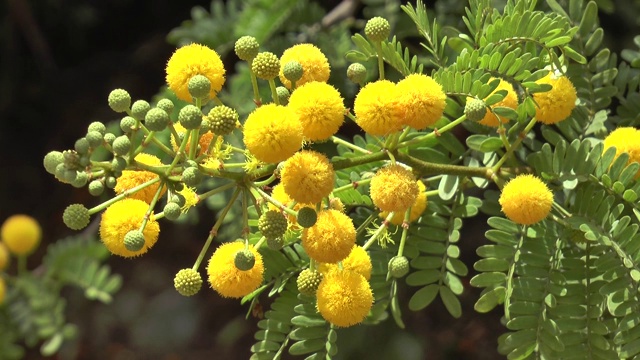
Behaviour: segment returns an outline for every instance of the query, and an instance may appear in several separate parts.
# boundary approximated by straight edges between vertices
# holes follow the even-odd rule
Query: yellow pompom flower
[[[152,172],[144,170],[123,170],[121,176],[117,178],[117,182],[114,188],[115,194],[120,194],[126,191],[158,177],[158,175]],[[149,204],[152,200],[160,185],[160,181],[127,196],[132,199],[139,199]],[[135,157],[136,162],[151,166],[157,166],[162,165],[161,160],[151,154],[141,153]],[[160,197],[162,196],[167,189],[163,187]]]
[[[534,224],[546,218],[550,212],[553,202],[553,194],[544,182],[536,176],[529,174],[525,174],[517,176],[506,184],[502,190],[499,200],[503,213],[511,220],[516,223],[523,225],[529,225]]]
[[[304,229],[301,237],[303,246],[308,255],[316,261],[327,263],[335,263],[344,259],[349,255],[356,239],[356,231],[352,221],[348,216],[336,210],[330,209],[318,212],[316,224],[311,227]]]
[[[303,136],[303,130],[298,116],[288,107],[272,104],[267,104],[256,109],[250,114],[245,122],[243,131],[246,148],[259,160],[268,163],[276,163],[285,160],[291,156],[302,146]]]
[[[378,80],[380,81],[371,82],[364,86],[357,95],[354,104],[354,111],[357,119],[356,122],[364,131],[372,135],[379,136],[385,136],[402,129],[403,123],[404,110],[401,106],[398,100],[398,91],[395,84],[386,80]]]
[[[208,149],[211,142],[215,138],[215,134],[210,131],[203,134],[199,135],[200,137],[198,141],[199,147],[197,154],[197,156],[203,155]],[[180,136],[184,136],[188,130],[178,122],[173,124],[175,131]],[[170,141],[173,149],[175,152],[180,148],[176,140],[172,133]],[[184,152],[189,155],[190,149],[190,139],[185,146]]]
[[[5,245],[1,242],[0,243],[0,271],[1,271],[5,270],[8,266],[10,262],[10,256],[9,251]]]
[[[553,73],[549,74],[535,82],[539,84],[550,84],[553,88],[547,92],[537,93],[533,93],[533,98],[538,106],[536,109],[536,119],[541,122],[548,125],[557,123],[564,120],[570,116],[572,111],[575,107],[575,103],[577,99],[577,95],[576,90],[571,81],[565,75],[557,75]]]
[[[281,172],[281,181],[287,194],[294,200],[300,203],[317,203],[330,194],[333,189],[335,178],[335,173],[332,165],[327,157],[320,153],[309,150],[304,150],[295,154],[284,162],[284,166]]]
[[[39,245],[42,235],[42,230],[37,220],[27,215],[21,214],[17,214],[11,216],[5,220],[0,229],[0,236],[4,244],[11,253],[17,256],[25,256],[31,254]]]
[[[409,222],[413,222],[419,218],[425,210],[427,206],[427,196],[425,191],[427,189],[422,181],[418,180],[417,185],[418,183],[419,193],[415,201],[411,207]],[[403,223],[405,214],[404,212],[396,212],[389,222],[395,225],[400,225]],[[383,210],[379,216],[384,219],[388,216],[389,212]]]
[[[640,130],[632,127],[621,127],[612,131],[604,140],[604,151],[611,147],[615,147],[616,151],[616,158],[623,153],[627,153],[629,156],[628,164],[635,162],[640,163]],[[636,179],[640,177],[640,172],[639,170],[635,177]]]
[[[342,269],[355,272],[361,275],[367,280],[371,278],[372,266],[371,259],[367,251],[360,246],[354,245],[346,259],[341,261]],[[340,269],[337,264],[320,263],[319,270],[324,274],[331,271]]]
[[[421,130],[433,125],[441,118],[444,111],[446,96],[441,85],[429,76],[422,74],[411,74],[406,77],[396,85],[398,93],[398,106],[404,110],[404,114],[402,118],[402,123],[418,130]]]
[[[366,279],[361,275],[355,272],[344,270],[335,270],[325,274],[316,292],[318,310],[324,319],[333,324],[340,327],[348,327],[360,323],[365,319],[371,308],[374,300],[372,291],[370,286]]]
[[[166,80],[169,88],[176,94],[179,99],[190,102],[192,98],[189,92],[188,87],[189,80],[196,75],[203,75],[210,81],[211,87],[209,96],[212,98],[221,90],[225,80],[225,69],[219,55],[213,50],[205,46],[197,44],[190,44],[177,49],[168,61],[166,69]]]
[[[412,172],[400,165],[396,164],[384,167],[378,170],[370,182],[370,195],[373,202],[381,211],[394,212],[404,212],[415,203],[419,193],[419,186]]]
[[[507,95],[500,101],[491,106],[492,108],[499,107],[507,107],[515,110],[518,105],[518,99],[512,84],[502,79],[501,78],[499,84],[492,94],[498,91],[503,90],[507,90]],[[478,122],[481,124],[487,126],[494,127],[498,127],[500,122],[506,123],[510,120],[504,117],[498,116],[487,110],[487,111],[483,119]],[[490,81],[494,80],[493,77]]]
[[[236,241],[223,244],[218,247],[210,259],[207,268],[209,282],[214,290],[224,297],[235,298],[240,298],[250,293],[259,287],[263,280],[264,266],[261,254],[250,244],[249,249],[255,258],[255,265],[249,270],[243,271],[238,269],[235,265],[235,254],[245,248],[245,243]]]
[[[343,100],[339,92],[332,86],[323,82],[312,81],[296,88],[290,97],[288,105],[299,117],[303,127],[303,135],[306,140],[313,141],[321,141],[326,140],[336,133],[344,121],[345,111]]]
[[[128,250],[125,246],[124,241],[125,235],[130,231],[135,230],[139,230],[146,212],[148,211],[149,205],[143,201],[138,199],[124,199],[110,205],[103,214],[100,225],[100,238],[109,251],[113,254],[128,258],[138,256],[146,253],[157,241],[159,234],[160,228],[152,213],[142,232],[145,242],[142,248],[136,252]]]
[[[292,46],[284,51],[280,59],[281,65],[279,75],[281,82],[290,90],[292,83],[284,76],[283,70],[285,65],[291,61],[296,61],[302,65],[303,71],[302,77],[296,82],[296,86],[300,86],[306,83],[313,81],[325,82],[328,81],[330,74],[330,66],[326,57],[319,48],[311,44],[304,43]]]

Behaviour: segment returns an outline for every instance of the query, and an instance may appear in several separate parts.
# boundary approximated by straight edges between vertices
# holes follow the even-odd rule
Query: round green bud
[[[151,131],[156,131],[156,132],[164,130],[170,121],[168,113],[162,109],[158,108],[151,108],[145,116],[145,126]]]
[[[237,269],[241,271],[247,271],[253,268],[255,264],[255,257],[253,253],[248,249],[244,249],[237,252],[234,259],[234,264]]]
[[[139,121],[142,121],[145,117],[147,112],[151,109],[150,105],[147,101],[143,100],[136,100],[138,101],[134,102],[131,108],[131,113],[132,117]]]
[[[64,182],[64,175],[67,170],[67,168],[65,164],[63,163],[59,163],[56,167],[54,174],[57,179]]]
[[[51,151],[46,154],[43,160],[43,164],[46,171],[54,176],[56,172],[56,167],[64,162],[63,152],[58,151]]]
[[[198,166],[197,162],[196,162],[193,160],[186,160],[184,163],[184,167],[187,168],[197,168]]]
[[[174,103],[169,99],[162,99],[157,102],[156,107],[161,109],[165,111],[166,113],[170,115],[173,111],[174,107]]]
[[[280,105],[286,106],[288,103],[290,97],[290,93],[288,89],[284,86],[280,86],[276,88],[276,91],[277,95]]]
[[[186,200],[184,196],[180,194],[176,193],[174,193],[170,200],[171,202],[176,204],[180,207],[184,206],[186,202]]]
[[[283,245],[284,247],[285,242],[283,237],[279,237],[277,238],[268,238],[266,239],[266,243],[269,248],[269,249],[277,251],[278,250],[282,249]]]
[[[81,155],[78,160],[78,164],[82,167],[87,167],[90,163],[90,157],[87,155]]]
[[[90,145],[87,139],[83,137],[75,141],[74,147],[75,151],[79,154],[87,154],[89,151],[91,146]]]
[[[201,110],[197,107],[193,105],[187,105],[181,109],[178,116],[178,119],[181,125],[186,129],[195,129],[199,127],[202,121],[202,114]]]
[[[181,179],[186,185],[191,187],[195,187],[201,183],[202,179],[202,173],[196,168],[190,167],[183,170]]]
[[[116,178],[112,176],[109,176],[105,178],[105,183],[106,187],[112,189],[116,186],[117,182],[117,180]]]
[[[388,270],[390,275],[395,278],[399,278],[403,277],[408,274],[409,270],[409,262],[407,258],[403,256],[395,256],[389,261],[388,266]]]
[[[256,55],[251,64],[251,68],[255,75],[259,78],[265,80],[271,80],[278,76],[280,68],[280,62],[277,56],[270,52],[261,52]]]
[[[207,99],[209,96],[211,87],[211,83],[209,79],[205,76],[199,74],[194,76],[189,80],[188,85],[188,90],[191,96],[195,99]]]
[[[80,168],[79,163],[79,157],[78,153],[73,150],[65,150],[63,153],[64,163],[67,169],[70,169],[75,170],[79,168]]]
[[[211,131],[212,131],[212,124],[208,119],[207,117],[203,117],[203,118],[202,122],[200,126],[199,133],[201,135],[203,135]]]
[[[120,127],[122,131],[126,134],[130,133],[136,126],[137,122],[133,117],[129,116],[126,116],[121,119],[120,123]]]
[[[63,174],[62,177],[63,180],[68,183],[73,183],[76,179],[78,175],[78,170],[66,169]]]
[[[87,184],[88,180],[88,174],[84,171],[79,171],[76,176],[74,180],[71,183],[72,186],[76,188],[80,188],[85,186]]]
[[[297,278],[297,286],[300,293],[303,294],[313,296],[315,295],[319,285],[323,278],[322,273],[308,269],[303,269],[300,273]]]
[[[317,218],[317,214],[315,210],[313,208],[309,207],[302,207],[298,212],[297,221],[299,225],[305,228],[313,227],[312,226],[316,224]]]
[[[128,110],[131,104],[131,98],[129,94],[126,90],[122,89],[116,89],[111,91],[108,97],[108,103],[110,108],[116,112],[124,112]]]
[[[174,191],[182,191],[184,188],[184,184],[180,182],[175,182],[174,181],[173,186]],[[174,195],[178,195],[182,196],[183,195],[177,194]],[[183,203],[181,206],[184,205]]]
[[[90,220],[90,216],[89,211],[84,205],[80,204],[71,204],[64,210],[63,217],[63,221],[66,226],[73,230],[80,230],[84,228],[89,224]]]
[[[477,122],[482,120],[486,114],[487,110],[484,101],[480,99],[476,98],[472,98],[467,100],[465,107],[464,112],[468,120],[472,121]]]
[[[104,191],[104,187],[105,189],[104,183],[100,180],[94,180],[89,183],[88,189],[90,194],[94,196],[100,196]]]
[[[85,138],[88,142],[91,148],[95,148],[94,149],[99,147],[103,144],[104,140],[103,138],[103,134],[97,131],[89,131],[85,137]]]
[[[199,272],[190,268],[180,270],[175,276],[174,279],[174,287],[181,295],[186,296],[192,296],[198,293],[201,288],[203,281],[201,276]]]
[[[125,169],[127,165],[127,162],[125,158],[121,156],[116,156],[112,159],[111,164],[111,166],[113,171],[121,171]]]
[[[106,133],[106,126],[101,122],[95,121],[97,122],[92,122],[88,127],[88,132],[95,131],[97,131],[103,135]]]
[[[360,63],[353,63],[348,67],[347,72],[347,77],[353,82],[357,84],[363,84],[365,80],[367,75],[367,71],[365,66]]]
[[[370,41],[376,42],[380,42],[389,38],[390,32],[390,26],[389,22],[385,19],[381,17],[374,17],[367,22],[365,26],[365,34]]]
[[[112,133],[106,133],[103,138],[106,143],[110,145],[112,144],[116,137],[116,135]]]
[[[209,112],[207,116],[207,120],[211,125],[211,129],[215,134],[220,135],[226,135],[232,132],[236,127],[239,117],[238,113],[233,109],[227,106],[221,105],[212,108]]]
[[[112,146],[113,152],[117,155],[122,156],[126,155],[129,151],[131,147],[131,143],[129,138],[125,135],[120,135],[122,136],[119,136],[113,141]]]
[[[178,219],[181,213],[181,206],[174,202],[168,202],[164,207],[163,211],[164,213],[165,218],[169,220],[174,220]]]
[[[236,41],[234,48],[236,55],[242,60],[249,62],[255,58],[259,51],[259,45],[255,37],[249,36],[243,36]]]
[[[124,239],[124,243],[125,247],[128,251],[137,252],[141,250],[144,246],[145,242],[144,234],[139,230],[131,230],[125,235]]]
[[[288,226],[287,218],[278,210],[270,210],[263,213],[259,219],[258,223],[258,227],[263,236],[264,236],[268,239],[273,239],[281,237],[285,234]]]
[[[303,68],[301,64],[297,61],[293,60],[286,63],[283,68],[283,74],[285,78],[292,82],[295,82],[299,80],[303,75]]]

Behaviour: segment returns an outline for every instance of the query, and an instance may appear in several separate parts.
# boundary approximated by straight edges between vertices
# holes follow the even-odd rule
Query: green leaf
[[[454,318],[458,318],[462,315],[462,311],[460,302],[456,295],[447,287],[441,286],[439,290],[440,297],[448,311]]]
[[[51,356],[55,354],[59,349],[63,342],[64,338],[61,333],[57,333],[44,342],[40,348],[41,355],[46,356]]]
[[[438,187],[439,195],[441,199],[446,201],[452,199],[455,195],[458,189],[459,182],[460,180],[458,176],[454,175],[444,175],[441,180]]]
[[[292,355],[301,355],[319,351],[320,350],[325,348],[326,340],[324,339],[311,339],[309,340],[299,341],[293,344],[289,349],[289,353]]]
[[[436,284],[432,284],[418,290],[411,298],[408,305],[409,309],[413,311],[418,311],[423,309],[429,305],[433,301],[437,295],[439,291],[440,286]]]
[[[505,298],[506,290],[503,286],[499,286],[481,295],[475,304],[474,308],[477,312],[484,313],[488,312],[495,308],[498,305],[503,303]]]

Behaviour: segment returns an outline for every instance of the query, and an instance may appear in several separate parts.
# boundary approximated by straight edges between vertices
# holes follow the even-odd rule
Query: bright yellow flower
[[[209,132],[199,135],[200,137],[198,141],[199,147],[197,154],[197,156],[203,155],[208,149],[211,141],[215,139],[215,134],[209,131]],[[177,122],[173,124],[176,132],[179,136],[184,136],[187,131],[180,123]],[[175,138],[172,133],[170,140],[173,150],[176,151],[180,148]],[[189,139],[186,145],[184,151],[187,155],[190,151],[190,145],[191,143]]]
[[[536,110],[536,119],[545,124],[554,124],[566,119],[570,116],[572,111],[575,107],[575,103],[577,99],[577,95],[576,90],[571,81],[565,75],[556,75],[550,72],[548,75],[535,82],[539,84],[548,84],[552,85],[552,89],[546,92],[538,93],[533,93],[533,98],[539,107]]]
[[[611,147],[615,147],[616,151],[616,158],[623,153],[628,153],[629,157],[628,164],[635,162],[640,163],[640,130],[632,127],[623,127],[613,130],[604,140],[604,151]],[[640,177],[640,172],[639,170],[635,177],[636,179]]]
[[[546,218],[550,212],[553,201],[553,195],[545,183],[536,176],[529,174],[525,174],[517,176],[506,184],[502,190],[499,200],[502,210],[507,217],[514,222],[523,225],[529,225],[534,224]]]
[[[5,220],[0,229],[0,236],[3,242],[11,253],[17,256],[25,256],[31,254],[39,245],[42,235],[42,230],[37,220],[28,215],[19,214],[11,216]]]
[[[294,200],[286,192],[284,186],[282,182],[273,187],[271,194],[272,197],[286,207],[290,203]],[[304,207],[310,207],[315,208],[315,204],[307,204],[298,202],[291,208],[295,211],[297,211]],[[290,227],[297,227],[297,218],[293,215],[285,214],[288,220]],[[270,203],[268,205],[269,210],[281,210],[281,209]]]
[[[143,246],[139,251],[135,252],[129,250],[125,247],[124,242],[125,235],[130,231],[135,230],[139,230],[145,215],[149,208],[149,205],[143,201],[138,199],[124,199],[110,205],[103,214],[100,225],[100,236],[103,243],[111,253],[124,257],[135,257],[146,253],[156,242],[158,238],[160,230],[159,224],[154,218],[152,213],[143,231],[145,242]]]
[[[221,90],[225,80],[225,70],[219,55],[213,50],[205,46],[197,44],[191,44],[182,47],[176,50],[168,61],[166,69],[166,80],[170,89],[174,91],[179,99],[190,102],[192,98],[188,90],[188,84],[190,79],[196,75],[202,75],[209,79],[211,83],[210,96],[212,99]]]
[[[335,263],[344,259],[349,255],[356,239],[356,231],[352,221],[348,216],[336,210],[330,209],[318,213],[316,224],[309,228],[304,229],[301,237],[303,246],[308,255],[316,261],[328,263]]]
[[[411,207],[409,222],[413,222],[419,218],[425,210],[427,206],[427,196],[425,191],[426,187],[422,181],[418,180],[417,185],[418,183],[419,193],[415,201]],[[395,225],[400,225],[403,223],[405,214],[404,212],[396,212],[389,222]],[[379,216],[384,219],[388,216],[389,212],[383,210]]]
[[[353,271],[363,276],[367,280],[371,278],[372,266],[371,259],[367,251],[360,246],[354,245],[349,254],[341,263],[344,270]],[[330,271],[339,269],[337,264],[320,263],[319,270],[324,274]]]
[[[381,80],[369,83],[362,88],[357,95],[354,104],[354,111],[357,119],[356,122],[364,131],[372,135],[379,136],[385,136],[402,129],[403,123],[404,110],[398,100],[399,93],[395,84],[386,80]]]
[[[259,287],[263,280],[264,266],[261,254],[250,244],[249,249],[253,254],[255,258],[255,264],[250,270],[242,271],[236,268],[235,263],[235,254],[239,251],[245,249],[245,243],[236,241],[220,245],[209,260],[207,270],[212,288],[222,296],[232,298],[240,298],[250,293]]]
[[[502,79],[501,78],[499,84],[492,94],[500,90],[507,90],[507,95],[500,101],[491,106],[492,108],[499,107],[507,107],[515,110],[518,105],[518,100],[512,84]],[[483,119],[479,121],[480,124],[492,127],[498,127],[499,122],[506,123],[510,120],[504,117],[497,116],[490,111],[488,109]],[[490,81],[494,80],[493,77]]]
[[[158,175],[152,172],[144,170],[124,170],[121,176],[117,178],[117,182],[114,191],[119,194],[158,177]],[[151,202],[160,185],[160,181],[129,195],[129,198],[142,200],[148,204]],[[149,166],[157,166],[162,165],[161,161],[155,156],[144,153],[140,153],[135,158],[136,161]],[[160,195],[161,197],[167,189],[164,186]]]
[[[387,166],[379,169],[371,180],[370,185],[370,195],[373,202],[381,211],[393,212],[404,212],[415,203],[419,193],[419,186],[412,172],[399,164]]]
[[[1,271],[5,270],[8,266],[10,262],[10,256],[9,251],[4,243],[0,242],[0,271]]]
[[[324,319],[337,326],[342,327],[348,327],[360,323],[365,319],[371,308],[373,303],[373,294],[369,284],[363,276],[355,272],[344,270],[334,270],[326,274],[320,284],[316,292],[317,302],[317,308]]]
[[[302,77],[296,82],[296,86],[300,86],[308,82],[315,81],[324,82],[328,81],[330,74],[330,66],[326,57],[319,48],[311,44],[297,44],[284,51],[280,59],[281,66],[279,76],[282,83],[289,89],[291,89],[291,82],[284,77],[283,70],[285,65],[291,61],[297,61],[302,65],[303,71]]]
[[[441,118],[445,107],[446,96],[440,84],[439,84],[429,76],[422,74],[412,74],[401,80],[397,85],[399,106],[404,110],[404,115],[402,119],[402,123],[418,130],[421,130],[433,125]]]
[[[199,201],[200,200],[197,194],[194,189],[187,186],[184,186],[182,190],[178,191],[178,193],[184,197],[185,201],[184,205],[181,208],[181,212],[185,213],[192,207],[196,205]]]
[[[309,150],[304,150],[295,154],[284,162],[284,166],[281,172],[281,181],[287,194],[293,199],[301,203],[317,203],[330,194],[333,189],[335,178],[335,172],[332,165],[327,157],[320,153]]]
[[[269,163],[276,163],[285,160],[291,156],[302,146],[303,136],[303,131],[302,126],[298,117],[292,110],[287,107],[273,104],[268,104],[255,109],[248,117],[244,125],[244,140],[246,147],[258,160]]]
[[[313,81],[296,88],[289,100],[288,107],[298,114],[303,127],[303,134],[305,139],[311,141],[321,141],[326,140],[336,133],[344,121],[345,111],[343,100],[339,92],[332,86],[323,82],[319,82]]]

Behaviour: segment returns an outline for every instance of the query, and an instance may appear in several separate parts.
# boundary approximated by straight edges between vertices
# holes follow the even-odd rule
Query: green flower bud
[[[376,42],[380,42],[389,38],[390,32],[390,26],[389,22],[385,19],[381,17],[374,17],[367,22],[365,26],[365,34],[370,41]]]
[[[90,149],[90,145],[88,140],[84,137],[79,139],[75,141],[74,147],[75,151],[79,154],[86,154],[88,153]]]
[[[56,167],[56,168],[54,172],[55,177],[59,180],[65,182],[64,179],[65,172],[68,170],[64,163],[59,163]]]
[[[288,89],[284,86],[280,86],[276,88],[276,91],[277,95],[280,105],[286,106],[288,103],[290,97],[290,93]]]
[[[202,122],[200,126],[199,133],[201,135],[203,135],[211,131],[212,131],[212,124],[208,119],[207,117],[203,117],[203,118]]]
[[[103,135],[106,133],[106,126],[101,122],[95,121],[97,122],[92,122],[88,127],[88,132],[95,131],[99,132],[102,136]]]
[[[186,185],[191,187],[195,187],[201,183],[202,179],[202,174],[198,169],[193,167],[190,167],[183,170],[181,179]]]
[[[110,145],[112,144],[116,137],[116,135],[112,133],[106,133],[103,138],[104,142],[105,142]]]
[[[283,237],[280,237],[276,238],[267,238],[266,243],[269,248],[269,249],[277,251],[278,250],[282,249],[283,245],[284,247],[285,242]]]
[[[263,236],[264,236],[268,239],[272,239],[282,237],[287,230],[288,224],[286,217],[279,211],[275,210],[270,210],[263,213],[258,222],[258,227]]]
[[[167,114],[171,115],[172,111],[173,113],[174,106],[173,102],[169,99],[162,99],[157,102],[156,107],[161,109],[165,111]]]
[[[118,136],[113,142],[112,146],[113,152],[117,155],[123,156],[127,154],[131,148],[131,144],[130,139],[125,135],[121,135],[123,136]]]
[[[290,61],[284,65],[283,69],[283,73],[284,77],[293,83],[294,82],[298,81],[303,75],[303,68],[301,64],[297,61],[293,60],[295,61]]]
[[[238,113],[233,109],[226,106],[222,105],[214,107],[210,110],[207,116],[207,120],[211,125],[211,129],[215,134],[220,135],[226,135],[232,132],[236,127],[239,117]]]
[[[72,204],[67,207],[64,211],[63,216],[63,221],[66,226],[73,230],[80,230],[84,228],[89,224],[90,220],[90,216],[89,211],[84,205],[80,204]]]
[[[151,131],[156,131],[156,132],[164,130],[170,121],[168,113],[162,109],[158,108],[154,108],[149,110],[145,116],[145,126]]]
[[[388,264],[388,268],[390,276],[395,278],[399,278],[403,277],[408,274],[409,270],[409,262],[407,258],[403,256],[395,256],[390,260]]]
[[[487,110],[484,101],[480,99],[472,98],[467,100],[465,107],[464,112],[468,120],[472,121],[477,122],[482,120],[486,114]]]
[[[139,121],[142,121],[145,117],[147,112],[151,109],[150,105],[147,101],[143,100],[136,100],[138,101],[134,102],[131,108],[131,113],[132,117]]]
[[[139,230],[131,230],[125,235],[124,240],[124,244],[126,249],[130,251],[135,252],[140,251],[144,247],[145,241],[144,234]]]
[[[111,164],[113,172],[114,171],[121,171],[125,169],[127,165],[127,163],[126,159],[121,156],[116,156],[112,159]]]
[[[184,188],[184,184],[180,182],[174,182],[173,184],[173,188],[176,192],[178,191],[182,191]],[[179,194],[174,194],[174,195],[178,195],[183,196]],[[181,207],[183,205],[182,203]]]
[[[348,67],[347,72],[347,77],[353,82],[357,84],[363,84],[366,79],[367,73],[365,66],[359,63],[353,63]]]
[[[85,167],[89,166],[90,162],[90,157],[87,155],[83,155],[79,157],[78,162],[79,165],[84,168]]]
[[[108,103],[110,108],[116,112],[121,113],[119,112],[124,112],[128,110],[131,103],[131,98],[129,94],[126,90],[122,89],[115,89],[109,94],[108,99]]]
[[[66,169],[63,174],[62,177],[63,181],[67,183],[73,183],[76,179],[78,175],[78,171],[76,170]]]
[[[312,208],[308,207],[302,207],[298,212],[297,221],[299,225],[305,228],[313,227],[312,226],[316,224],[317,219],[317,215],[316,211]]]
[[[246,271],[252,269],[255,264],[255,257],[253,253],[247,249],[238,251],[235,255],[234,262],[235,267],[239,270]]]
[[[184,167],[187,168],[197,168],[198,166],[198,165],[195,161],[191,160],[186,160],[184,164]]]
[[[62,164],[64,160],[63,153],[59,151],[51,151],[44,156],[43,163],[44,167],[47,172],[55,176],[56,171],[56,167],[60,164]]]
[[[98,196],[102,194],[104,191],[104,187],[105,189],[104,183],[100,180],[94,180],[89,183],[88,189],[90,194],[94,196]]]
[[[193,105],[187,105],[181,109],[178,116],[178,119],[181,125],[186,129],[195,129],[199,127],[202,121],[202,114],[201,110],[197,107]]]
[[[130,116],[126,116],[120,120],[120,127],[122,131],[126,134],[130,133],[135,127],[137,125],[137,121],[132,117]]]
[[[280,68],[280,62],[277,56],[270,52],[261,52],[256,55],[251,64],[251,68],[255,75],[259,78],[265,80],[271,80],[278,76]]]
[[[234,48],[236,54],[240,59],[245,61],[250,62],[255,58],[259,51],[259,45],[257,41],[254,37],[250,36],[243,36],[236,41]]]
[[[186,296],[191,296],[197,294],[201,288],[203,281],[200,273],[193,269],[187,268],[179,271],[174,278],[174,287],[181,295]]]
[[[184,196],[180,194],[176,193],[171,197],[171,202],[176,204],[180,207],[184,206],[186,202],[186,200]]]
[[[191,96],[195,99],[207,99],[209,96],[211,87],[211,83],[209,79],[205,76],[199,74],[194,76],[189,80],[188,85],[188,90]]]
[[[309,269],[304,269],[299,273],[297,280],[297,286],[300,293],[303,294],[313,296],[315,295],[319,285],[323,278],[323,274],[318,271],[313,271]]]
[[[103,138],[103,134],[97,131],[89,131],[86,136],[85,138],[88,142],[91,147],[91,148],[96,148],[100,147],[103,143],[104,142]]]
[[[88,174],[84,171],[79,171],[76,176],[74,180],[71,183],[72,186],[76,188],[80,188],[84,187],[87,183],[88,179]]]
[[[79,163],[79,157],[78,153],[73,150],[65,150],[63,153],[64,164],[65,164],[66,169],[75,170],[76,170],[80,168]]]
[[[174,202],[168,202],[164,207],[163,211],[164,213],[165,218],[169,220],[174,220],[178,219],[181,214],[181,206]]]
[[[109,176],[105,178],[105,183],[106,187],[112,189],[116,186],[117,182],[116,178],[112,176]]]

